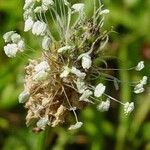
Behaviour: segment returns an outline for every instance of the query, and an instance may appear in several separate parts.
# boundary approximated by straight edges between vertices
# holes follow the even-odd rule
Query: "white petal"
[[[34,23],[33,19],[30,17],[26,20],[25,19],[25,24],[24,31],[26,32],[32,29],[32,27]]]
[[[98,97],[103,96],[101,95],[105,92],[106,86],[105,86],[101,83],[97,85],[94,91],[94,96],[96,97]]]
[[[84,124],[82,122],[78,122],[75,124],[70,126],[69,129],[70,130],[74,130],[79,128]]]

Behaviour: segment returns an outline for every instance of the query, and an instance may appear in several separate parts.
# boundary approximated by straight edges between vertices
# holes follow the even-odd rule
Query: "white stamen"
[[[3,38],[6,43],[7,42],[11,42],[12,41],[11,36],[16,32],[14,31],[10,31],[6,33],[3,35]]]
[[[36,125],[37,125],[37,127],[41,128],[45,128],[45,127],[49,122],[49,121],[48,117],[43,117],[45,118],[42,118],[38,121]]]
[[[4,46],[4,51],[7,56],[11,58],[14,57],[16,57],[16,55],[18,51],[18,49],[17,44],[6,44],[8,45]]]
[[[54,1],[52,0],[42,0],[43,5],[47,6],[48,8],[50,5],[54,5]]]
[[[46,35],[43,39],[42,44],[42,48],[45,50],[49,50],[50,45],[51,41],[51,39],[47,36]]]
[[[25,44],[23,40],[20,40],[17,45],[18,46],[18,50],[21,52],[23,52],[25,48]]]
[[[87,54],[88,55],[84,55],[82,58],[82,67],[85,69],[89,69],[91,66],[92,62],[91,57]]]
[[[131,103],[127,102],[124,104],[124,110],[125,114],[130,114],[134,109],[134,103],[132,101]]]
[[[144,92],[143,84],[140,83],[136,85],[134,89],[134,93],[138,94]]]
[[[35,1],[36,0],[25,0],[25,3],[23,9],[25,10],[30,8],[34,5]]]
[[[70,126],[69,129],[70,130],[74,130],[79,128],[84,124],[82,122],[78,122],[75,124]]]
[[[37,73],[41,71],[45,71],[45,72],[49,70],[50,68],[48,63],[46,62],[48,61],[43,61],[41,62],[37,65],[35,66],[35,70]]]
[[[83,101],[89,98],[93,93],[93,92],[89,90],[85,90],[79,99],[81,101]]]
[[[106,86],[105,86],[101,83],[97,85],[94,91],[94,96],[97,97],[101,97],[104,92],[105,92]]]
[[[98,110],[102,112],[107,111],[109,110],[110,106],[110,100],[108,98],[106,101],[102,101],[97,107]]]
[[[78,78],[76,82],[75,80],[75,82],[77,87],[78,92],[81,94],[87,89],[87,85],[86,87],[85,82],[82,82],[84,81],[79,78]]]
[[[26,21],[25,19],[25,24],[24,31],[26,32],[32,29],[34,22],[32,18],[33,17],[29,17]]]
[[[86,75],[86,74],[82,72],[78,69],[74,67],[72,67],[71,72],[71,73],[75,74],[78,78],[84,79]]]
[[[29,97],[30,97],[30,93],[26,91],[22,91],[24,92],[20,93],[19,98],[18,96],[19,102],[20,103],[26,103],[24,102],[28,101]]]
[[[144,61],[140,61],[136,67],[135,70],[137,71],[141,71],[144,67]]]
[[[100,14],[101,15],[108,14],[110,11],[107,9],[105,9],[101,11]]]
[[[60,53],[64,52],[68,50],[71,50],[72,48],[72,46],[67,46],[69,45],[59,48],[57,52]]]
[[[148,76],[147,78],[147,76],[143,76],[142,80],[140,82],[141,84],[146,85],[147,83]]]
[[[33,25],[32,29],[32,33],[35,35],[39,35],[44,36],[47,30],[47,26],[46,23],[40,21],[36,21]]]
[[[77,3],[73,5],[72,4],[72,8],[74,9],[74,12],[83,12],[85,6],[84,3]]]
[[[71,70],[70,69],[68,66],[65,66],[63,71],[60,75],[60,78],[66,78],[69,74]]]
[[[21,40],[21,36],[17,33],[15,33],[11,35],[11,39],[13,43],[17,43]]]
[[[47,79],[48,75],[48,73],[44,71],[41,71],[37,73],[33,76],[33,80],[36,81],[42,81]]]

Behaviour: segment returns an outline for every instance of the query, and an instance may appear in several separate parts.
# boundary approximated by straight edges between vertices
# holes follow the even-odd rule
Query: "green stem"
[[[46,136],[46,129],[44,132],[43,130],[40,134],[39,132],[38,139],[38,144],[37,148],[39,148],[36,150],[45,150]]]
[[[119,126],[117,130],[116,148],[114,149],[119,150],[123,150],[124,148],[125,141],[126,137],[126,135],[128,127],[127,125],[128,119],[124,114],[122,106],[119,111]],[[126,68],[127,66],[128,59],[127,54],[127,48],[124,46],[128,44],[123,42],[121,43],[122,47],[120,48],[119,57],[121,61],[120,64],[120,68]],[[130,100],[131,96],[130,95],[130,89],[128,84],[122,84],[121,87],[120,99],[122,103],[124,103]],[[120,79],[124,81],[129,81],[129,76],[128,72],[124,70],[120,70]]]

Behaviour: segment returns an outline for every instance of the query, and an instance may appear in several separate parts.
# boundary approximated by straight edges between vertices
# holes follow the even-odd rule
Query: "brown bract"
[[[79,99],[79,95],[75,89],[73,89],[74,84],[72,79],[73,75],[64,80],[60,78],[60,74],[62,70],[62,65],[64,64],[59,64],[57,60],[59,58],[51,55],[51,58],[44,54],[40,60],[39,62],[36,60],[29,60],[29,64],[25,69],[26,74],[25,77],[25,82],[24,86],[26,91],[30,92],[30,97],[28,101],[25,103],[25,107],[28,111],[26,118],[26,123],[29,127],[30,125],[35,127],[35,124],[38,120],[42,118],[46,118],[48,115],[49,122],[47,125],[54,127],[61,123],[62,123],[67,119],[65,119],[67,114],[75,107],[79,109],[83,108],[85,106],[86,102],[80,102]],[[33,80],[33,78],[36,72],[35,71],[35,66],[42,60],[47,61],[50,67],[50,71],[48,72],[48,76],[45,80],[38,82]],[[43,129],[46,127],[42,128]]]

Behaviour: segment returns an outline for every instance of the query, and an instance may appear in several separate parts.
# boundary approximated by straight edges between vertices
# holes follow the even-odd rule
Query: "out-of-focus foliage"
[[[31,48],[29,52],[14,59],[8,59],[3,52],[3,47],[4,43],[2,39],[2,35],[9,30],[16,30],[25,37],[26,43],[36,50],[34,52],[34,56],[38,54],[38,40],[34,39],[32,35],[26,34],[23,33],[23,23],[22,12],[23,0],[0,0],[0,70],[0,144],[0,149],[7,150],[13,149],[16,150],[38,150],[51,149],[55,150],[74,149],[106,150],[113,149],[120,150],[124,149],[135,150],[150,150],[150,117],[149,119],[150,111],[150,88],[148,84],[145,92],[139,96],[132,93],[128,85],[122,85],[119,92],[114,92],[113,87],[109,87],[108,91],[113,96],[123,101],[129,99],[135,101],[136,105],[134,113],[126,117],[121,111],[119,105],[113,104],[109,112],[103,113],[98,112],[94,106],[89,107],[80,113],[80,117],[84,123],[84,125],[80,130],[73,132],[68,131],[60,127],[52,129],[47,129],[46,133],[34,134],[25,125],[25,112],[22,105],[18,104],[17,96],[23,87],[23,71],[27,59],[33,57],[33,52]],[[139,60],[144,60],[146,65],[145,70],[138,74],[135,71],[127,72],[122,71],[118,72],[111,72],[120,78],[128,81],[140,79],[144,75],[150,76],[150,0],[103,0],[104,6],[111,10],[106,20],[105,28],[110,29],[112,25],[115,32],[112,32],[108,46],[106,47],[108,54],[114,56],[108,59],[108,64],[114,68],[118,67],[125,68],[136,65]],[[85,0],[87,11],[91,10],[91,0]],[[46,137],[46,141],[43,143],[44,136]]]

